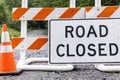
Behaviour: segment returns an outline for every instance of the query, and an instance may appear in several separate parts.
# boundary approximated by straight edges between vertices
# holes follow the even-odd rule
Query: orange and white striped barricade
[[[29,58],[24,61],[26,62],[22,62],[22,60],[19,61],[17,65],[17,68],[23,70],[43,70],[52,71],[50,70],[55,71],[53,70],[57,71],[55,70],[61,71],[65,71],[72,70],[74,67],[71,65],[50,65],[49,63],[46,65],[47,64],[43,65],[43,62],[48,62],[49,60],[48,56],[47,58]],[[37,38],[33,37],[27,37],[25,38],[20,37],[16,38],[13,38],[12,41],[12,46],[14,50],[23,50],[21,51],[28,50],[48,50],[48,38],[46,37],[35,37]],[[42,66],[41,64],[39,65],[29,65],[29,63],[34,62],[39,62],[37,61],[42,62]]]
[[[12,12],[12,19],[15,20],[21,20],[21,37],[25,37],[26,39],[27,33],[27,20],[40,20],[38,21],[43,20],[41,21],[47,20],[49,21],[51,19],[78,19],[85,18],[85,8],[75,8],[76,6],[76,0],[70,0],[70,8],[28,8],[28,0],[22,0],[22,8],[14,8]],[[43,66],[45,65],[36,66],[24,65],[24,64],[27,60],[29,64],[29,62],[39,59],[37,60],[40,61],[43,59],[39,58],[40,59],[36,58],[36,59],[25,60],[25,56],[26,58],[25,53],[26,53],[25,50],[20,50],[20,60],[18,66],[19,64],[19,68],[30,70],[57,70],[55,71],[59,70],[63,71],[72,70],[73,70],[74,66],[72,65],[50,65],[50,64]],[[48,57],[46,60],[45,58],[45,61],[49,61]],[[25,66],[24,67],[20,66],[21,64]]]
[[[102,7],[86,7],[86,18],[120,18],[120,14],[119,16],[120,12],[120,6],[106,6]]]
[[[43,20],[58,19],[78,19],[86,17],[85,16],[85,8],[13,8],[12,19],[15,20]]]
[[[86,7],[86,18],[120,18],[120,6],[105,6],[103,7],[99,6],[97,7]],[[120,71],[120,66],[119,65],[115,65],[109,66],[111,65],[97,64],[99,65],[95,64],[95,68],[101,71],[105,71],[109,72],[112,71],[112,72],[116,71]]]

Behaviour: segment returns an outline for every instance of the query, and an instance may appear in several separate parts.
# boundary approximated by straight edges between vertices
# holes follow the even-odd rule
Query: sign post
[[[27,35],[27,21],[26,20],[22,20],[21,23],[21,37],[26,37]],[[26,51],[20,51],[20,60],[21,62],[19,63],[24,63],[26,58],[25,59],[26,53],[25,55]],[[28,6],[28,0],[22,0],[22,8],[27,8]],[[18,63],[18,65],[19,65],[19,64]]]
[[[50,63],[57,64],[64,64],[71,63],[69,64],[82,63],[113,63],[120,62],[120,57],[119,59],[120,53],[119,55],[120,43],[120,32],[119,34],[120,26],[120,19],[77,19],[73,19],[71,20],[51,20],[49,24],[50,24],[49,39],[49,50],[50,56],[49,54],[50,59]]]
[[[76,6],[76,0],[70,0],[70,6],[71,8],[75,8]]]
[[[101,7],[101,0],[95,0],[95,7]]]

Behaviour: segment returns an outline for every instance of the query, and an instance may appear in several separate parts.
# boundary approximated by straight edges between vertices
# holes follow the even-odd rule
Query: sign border
[[[88,62],[90,61],[86,62],[61,62],[59,63],[55,62],[51,62],[51,35],[52,37],[51,32],[51,22],[54,21],[65,21],[70,20],[68,21],[77,20],[108,20],[112,19],[110,20],[115,19],[119,19],[120,21],[120,18],[88,18],[84,19],[52,19],[48,21],[48,42],[49,46],[48,50],[49,62],[51,64],[99,64],[103,63],[101,64],[110,63],[120,63],[120,60],[119,62],[115,61],[117,62]]]

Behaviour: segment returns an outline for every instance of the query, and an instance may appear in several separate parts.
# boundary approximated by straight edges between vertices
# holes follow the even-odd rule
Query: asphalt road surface
[[[75,69],[71,71],[24,71],[18,75],[8,75],[0,76],[0,80],[120,80],[120,72],[104,72],[96,70],[92,64],[88,64],[84,65],[75,65]],[[27,58],[32,57],[48,57],[48,52],[46,51],[28,51],[26,52],[27,54]],[[28,32],[28,36],[32,36],[36,37],[40,36],[43,37],[41,36],[46,36],[45,33],[45,31],[43,30],[35,30],[33,31],[29,33]],[[15,56],[16,64],[19,59],[19,51],[14,51],[15,55]]]

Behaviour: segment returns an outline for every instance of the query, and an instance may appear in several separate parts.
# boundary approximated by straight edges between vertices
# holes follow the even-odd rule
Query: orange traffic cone
[[[13,53],[13,51],[9,36],[8,29],[6,24],[3,24],[2,27],[2,31],[1,44],[0,58],[0,74],[11,74],[17,72],[16,65]]]

